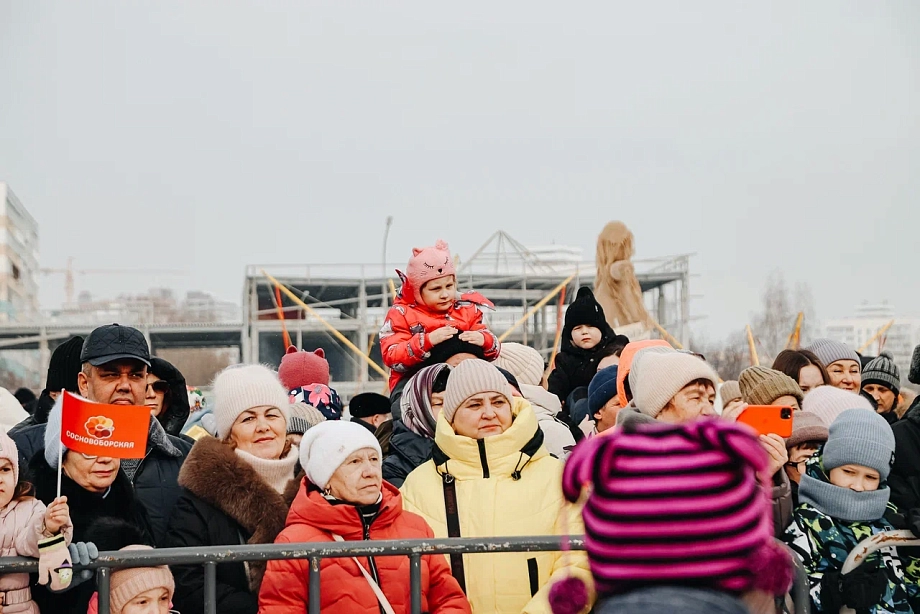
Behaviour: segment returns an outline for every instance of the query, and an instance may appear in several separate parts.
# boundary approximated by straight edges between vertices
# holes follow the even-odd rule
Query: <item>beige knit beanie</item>
[[[544,372],[544,361],[542,355],[535,349],[521,343],[502,343],[500,354],[493,363],[497,367],[504,369],[513,374],[521,385],[541,386]]]
[[[723,407],[727,405],[733,401],[742,399],[742,395],[739,383],[738,381],[731,380],[723,382],[719,389],[719,393]]]
[[[111,575],[110,582],[110,605],[112,614],[120,614],[129,602],[143,592],[158,588],[164,588],[168,590],[171,602],[175,589],[175,585],[173,577],[167,566],[128,568],[114,571]],[[125,551],[152,550],[150,546],[138,545],[129,545],[120,550]]]
[[[507,381],[494,365],[479,359],[471,359],[462,362],[456,367],[451,372],[444,395],[444,403],[442,412],[449,423],[452,423],[457,410],[468,398],[481,393],[493,392],[505,395],[510,402],[513,396],[511,388]]]
[[[760,366],[753,366],[746,369],[740,374],[739,383],[742,398],[744,402],[753,405],[771,405],[778,398],[786,395],[795,397],[801,406],[804,396],[800,387],[791,377],[779,371]]]
[[[234,365],[220,372],[213,383],[214,401],[214,413],[218,439],[226,439],[236,419],[245,411],[254,407],[265,406],[278,407],[287,422],[288,416],[289,398],[275,372],[263,365]]]
[[[691,354],[676,352],[650,353],[642,358],[641,375],[637,378],[634,393],[634,402],[639,411],[655,419],[675,395],[692,382],[701,379],[711,381],[714,387],[719,378],[706,362]]]

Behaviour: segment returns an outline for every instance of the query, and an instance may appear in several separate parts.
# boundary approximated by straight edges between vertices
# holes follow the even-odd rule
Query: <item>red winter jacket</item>
[[[276,543],[333,542],[332,532],[349,541],[363,540],[364,524],[356,508],[348,504],[331,505],[316,488],[309,489],[305,478],[288,514],[286,528],[276,537]],[[325,614],[379,614],[381,610],[373,591],[352,558],[326,558],[321,561],[321,611]],[[259,596],[259,614],[307,614],[309,560],[274,560],[268,562]],[[434,614],[471,614],[470,605],[450,571],[446,558],[442,555],[422,556],[422,611]],[[403,510],[402,499],[398,489],[383,481],[383,497],[379,514],[370,525],[369,534],[371,540],[433,538],[433,531],[419,515]],[[374,557],[380,587],[397,614],[408,614],[411,610],[409,558],[404,556]],[[368,572],[373,572],[368,558],[358,558]]]
[[[501,347],[498,338],[485,325],[479,305],[491,306],[490,302],[479,294],[465,294],[448,312],[434,312],[423,306],[412,303],[402,297],[411,295],[404,286],[402,292],[388,313],[384,325],[379,334],[383,361],[391,370],[389,383],[390,391],[394,390],[398,382],[412,373],[426,360],[433,347],[427,334],[447,325],[453,326],[462,332],[475,330],[485,335],[484,358],[490,361],[498,357]]]

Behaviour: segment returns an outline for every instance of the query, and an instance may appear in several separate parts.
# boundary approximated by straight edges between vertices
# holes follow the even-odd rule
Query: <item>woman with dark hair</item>
[[[796,381],[804,394],[817,387],[830,384],[830,379],[825,367],[814,353],[808,350],[784,350],[775,358],[772,368],[787,375]]]
[[[437,419],[443,405],[443,396],[451,369],[446,363],[423,368],[409,379],[401,399],[402,419],[394,421],[392,437],[390,441],[389,455],[383,460],[382,471],[383,479],[400,488],[408,474],[431,458]]]

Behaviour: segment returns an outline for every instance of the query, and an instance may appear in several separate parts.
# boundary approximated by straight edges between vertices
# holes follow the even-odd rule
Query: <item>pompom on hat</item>
[[[565,498],[572,504],[580,500],[586,488],[591,488],[583,507],[586,547],[598,594],[611,595],[626,592],[638,586],[687,584],[738,595],[756,589],[780,596],[790,589],[794,571],[791,554],[774,540],[771,499],[758,476],[767,466],[767,456],[753,435],[743,427],[717,418],[681,425],[654,424],[621,429],[579,444],[565,464],[562,486]],[[566,600],[578,597],[577,580],[569,578],[551,588],[550,599],[555,614],[579,611],[566,608]]]

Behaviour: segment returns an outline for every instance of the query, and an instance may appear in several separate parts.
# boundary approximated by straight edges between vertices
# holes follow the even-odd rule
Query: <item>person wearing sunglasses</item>
[[[147,385],[145,399],[145,405],[150,408],[152,416],[156,417],[168,435],[178,437],[190,414],[190,409],[185,376],[173,365],[160,357],[151,357],[147,377]]]

